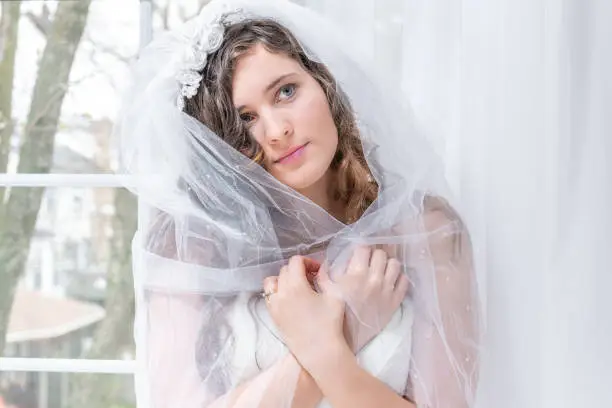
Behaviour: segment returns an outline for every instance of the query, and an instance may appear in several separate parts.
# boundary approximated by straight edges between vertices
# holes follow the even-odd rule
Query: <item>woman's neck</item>
[[[331,185],[336,176],[331,169],[323,176],[323,177],[314,184],[305,189],[300,191],[301,194],[307,197],[341,222],[345,222],[345,207],[338,201],[333,199],[331,192]]]

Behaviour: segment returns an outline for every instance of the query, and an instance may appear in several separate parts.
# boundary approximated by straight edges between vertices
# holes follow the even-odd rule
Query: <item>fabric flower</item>
[[[207,60],[207,54],[205,50],[201,50],[191,45],[190,45],[184,50],[183,63],[185,68],[195,71],[201,71],[205,67]]]
[[[223,25],[219,24],[215,24],[209,28],[205,42],[206,49],[204,50],[208,53],[212,53],[218,50],[221,46],[223,42],[225,29]]]
[[[181,84],[189,86],[194,86],[200,82],[202,78],[202,76],[196,72],[191,70],[184,70],[186,71],[182,71],[177,74],[176,78]]]
[[[232,20],[231,24],[242,21],[246,18],[240,9],[230,11],[224,3],[220,13],[206,13],[186,24],[183,34],[186,44],[181,60],[178,72],[176,78],[180,85],[180,90],[177,100],[177,107],[182,111],[185,106],[184,98],[189,99],[196,95],[202,79],[202,75],[200,73],[206,65],[208,58],[208,54],[215,52],[220,48],[223,43],[225,31],[225,24]]]

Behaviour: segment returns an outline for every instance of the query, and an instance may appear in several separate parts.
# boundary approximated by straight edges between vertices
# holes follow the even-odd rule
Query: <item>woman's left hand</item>
[[[348,347],[343,334],[344,302],[340,297],[333,295],[333,291],[322,288],[321,293],[314,292],[308,277],[320,270],[320,264],[314,260],[300,256],[293,256],[287,266],[282,267],[278,277],[269,277],[264,280],[264,291],[267,295],[267,304],[269,312],[280,332],[287,346],[304,368],[318,363],[318,359],[330,357],[328,351],[337,350],[337,347]]]

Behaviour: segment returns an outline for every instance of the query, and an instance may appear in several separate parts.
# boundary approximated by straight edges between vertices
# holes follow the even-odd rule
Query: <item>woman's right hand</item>
[[[385,328],[407,294],[409,287],[409,279],[402,271],[402,266],[396,258],[388,258],[386,252],[380,249],[373,250],[369,247],[364,246],[356,248],[344,274],[333,281],[333,285],[346,302],[346,309],[344,323],[344,334],[347,342],[355,354]],[[319,273],[317,279],[329,279],[327,273]]]

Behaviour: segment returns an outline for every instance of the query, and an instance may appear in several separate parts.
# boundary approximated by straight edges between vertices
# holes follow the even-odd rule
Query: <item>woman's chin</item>
[[[326,169],[322,169],[318,171],[315,169],[302,168],[292,174],[282,178],[278,178],[282,183],[307,196],[314,192],[315,189],[321,188],[324,192],[328,188],[323,180],[326,174]]]
[[[299,192],[301,192],[306,191],[310,189],[315,185],[317,180],[299,179],[297,179],[297,181],[294,177],[293,179],[281,180],[280,181],[284,184],[293,189]]]

